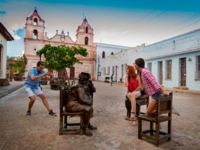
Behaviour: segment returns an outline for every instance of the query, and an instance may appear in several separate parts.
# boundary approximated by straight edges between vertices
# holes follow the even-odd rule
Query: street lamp
[[[40,57],[40,62],[41,60],[41,56],[42,54],[38,51],[37,50],[36,55]]]

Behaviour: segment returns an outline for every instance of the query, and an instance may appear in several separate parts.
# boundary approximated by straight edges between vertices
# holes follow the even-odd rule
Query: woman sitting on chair
[[[136,121],[135,115],[136,113],[136,98],[140,96],[141,94],[140,87],[139,89],[140,81],[139,75],[137,75],[135,70],[133,66],[127,66],[126,71],[125,85],[127,88],[127,96],[128,98],[131,102],[131,113],[130,120],[133,121],[132,124],[133,127],[137,126]]]

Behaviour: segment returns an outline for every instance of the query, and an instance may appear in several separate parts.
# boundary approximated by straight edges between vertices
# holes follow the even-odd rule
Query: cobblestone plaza
[[[38,97],[32,109],[32,115],[28,117],[26,115],[27,108],[29,100],[23,87],[1,98],[0,99],[0,150],[57,150],[70,150],[74,149],[79,150],[113,150],[117,149],[122,150],[137,149],[135,150],[158,149],[188,149],[199,149],[200,145],[200,108],[199,110],[200,102],[200,95],[196,94],[182,93],[174,93],[173,106],[179,111],[180,116],[172,115],[172,138],[170,142],[162,142],[158,148],[153,144],[144,140],[139,140],[137,136],[138,127],[132,127],[130,121],[125,120],[126,113],[125,102],[126,87],[120,84],[115,84],[111,87],[109,83],[98,82],[94,82],[97,91],[94,95],[94,115],[90,122],[99,128],[93,132],[93,137],[88,137],[84,135],[59,135],[59,92],[55,90],[51,90],[49,85],[43,85],[43,90],[51,107],[58,115],[56,116],[49,116],[47,111],[42,102]],[[163,130],[167,130],[167,124],[163,123]],[[148,128],[150,124],[144,123],[143,128]],[[143,106],[141,111],[145,111],[145,107]],[[71,118],[75,120],[79,118]]]

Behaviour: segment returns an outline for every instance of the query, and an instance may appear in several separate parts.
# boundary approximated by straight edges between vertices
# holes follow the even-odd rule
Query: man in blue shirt
[[[42,61],[38,61],[36,68],[33,68],[29,70],[27,77],[24,84],[25,87],[29,98],[30,98],[30,103],[29,101],[27,115],[31,116],[31,109],[36,99],[35,96],[36,95],[40,97],[43,103],[49,112],[49,115],[56,115],[56,114],[50,107],[46,98],[41,90],[40,86],[39,88],[39,83],[42,77],[45,77],[50,80],[53,76],[51,72],[46,72],[42,69],[44,69],[44,63]]]

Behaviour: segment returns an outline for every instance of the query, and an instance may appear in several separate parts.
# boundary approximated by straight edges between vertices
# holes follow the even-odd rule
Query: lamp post
[[[37,51],[36,54],[36,55],[40,57],[40,62],[41,60],[41,56],[42,54],[41,53]]]

